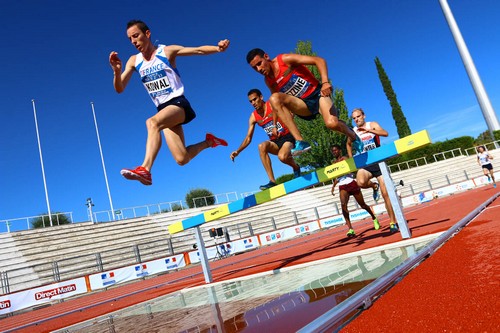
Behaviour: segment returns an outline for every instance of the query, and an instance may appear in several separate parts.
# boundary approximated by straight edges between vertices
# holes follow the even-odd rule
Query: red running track
[[[437,252],[414,269],[388,292],[380,297],[368,311],[364,311],[361,315],[343,329],[342,332],[366,332],[368,326],[372,332],[500,332],[500,321],[499,317],[500,301],[500,199],[497,198],[488,208],[481,213],[465,228],[441,247]]]
[[[479,308],[483,309],[483,319],[488,310],[482,307],[498,302],[498,296],[487,304],[486,300],[498,295],[498,270],[496,270],[496,279],[492,276],[478,277],[457,286],[441,290],[443,285],[451,284],[453,280],[450,275],[458,264],[474,263],[472,274],[480,275],[486,271],[493,274],[493,269],[485,268],[490,266],[498,269],[498,256],[496,263],[489,261],[498,246],[498,238],[491,237],[496,240],[496,247],[492,247],[488,239],[482,235],[463,246],[463,252],[459,255],[447,257],[434,271],[426,272],[420,282],[434,279],[440,269],[443,274],[435,283],[439,288],[425,290],[430,286],[411,283],[409,290],[400,294],[391,302],[397,306],[393,308],[384,303],[381,317],[386,319],[393,326],[387,326],[379,331],[403,331],[398,321],[413,322],[413,310],[416,306],[408,306],[411,300],[423,307],[431,306],[418,300],[426,291],[435,295],[428,300],[439,310],[428,311],[420,310],[420,318],[438,318],[441,322],[442,327],[446,327],[459,318],[449,317],[443,309],[453,309],[455,299],[450,296],[460,294],[461,304],[467,304],[467,311],[479,304]],[[201,266],[197,265],[175,272],[70,300],[44,308],[15,315],[0,320],[0,331],[25,332],[47,332],[90,319],[185,288],[205,284]],[[210,263],[214,281],[220,281],[299,264],[400,241],[401,235],[389,233],[388,218],[384,215],[379,219],[382,226],[378,231],[373,230],[371,221],[362,221],[354,224],[358,237],[346,239],[344,227],[321,231],[313,234]],[[409,208],[405,212],[413,237],[417,237],[447,230],[477,207],[495,194],[498,190],[491,187],[483,187]],[[378,308],[379,304],[405,284],[399,283],[376,302],[374,306],[344,329],[356,332],[377,329],[374,319],[367,317]],[[490,282],[481,285],[481,293],[466,291],[473,283],[486,280]],[[498,214],[494,214],[488,218],[495,222],[491,228],[498,230]],[[449,311],[450,315],[457,315],[474,320],[468,313],[459,314]],[[407,307],[412,314],[403,313],[399,307]],[[488,260],[482,259],[477,261],[471,258],[479,257],[488,255]],[[441,253],[441,248],[431,259]],[[495,312],[496,307],[491,306],[490,310]],[[37,326],[26,326],[36,322]],[[427,326],[427,330],[437,326]],[[420,265],[414,272],[421,270]],[[476,270],[479,265],[483,270]],[[410,277],[411,273],[403,281]]]

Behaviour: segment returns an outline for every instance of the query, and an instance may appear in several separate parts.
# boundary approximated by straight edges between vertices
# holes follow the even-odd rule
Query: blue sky
[[[487,128],[462,62],[438,1],[405,0],[363,1],[199,1],[187,0],[175,3],[162,1],[135,2],[129,1],[4,1],[1,13],[3,43],[0,57],[2,65],[0,109],[0,220],[36,215],[47,212],[31,99],[35,100],[51,211],[73,212],[74,221],[88,221],[85,199],[92,196],[96,212],[110,209],[90,103],[94,102],[114,209],[181,200],[191,188],[207,188],[215,194],[230,192],[242,193],[256,190],[268,181],[257,153],[257,144],[267,136],[257,127],[252,144],[232,163],[229,154],[239,146],[246,132],[251,108],[245,95],[250,88],[260,88],[267,99],[269,94],[260,75],[254,72],[245,61],[246,52],[255,47],[263,48],[272,56],[293,51],[298,40],[311,41],[315,52],[327,60],[330,78],[335,87],[343,89],[348,108],[363,107],[369,120],[376,120],[390,133],[388,140],[396,140],[397,134],[390,107],[380,84],[373,59],[379,57],[390,79],[412,131],[428,129],[434,142],[465,135],[476,136]],[[186,166],[177,166],[164,143],[153,169],[153,185],[148,187],[123,179],[119,172],[122,167],[132,168],[142,163],[146,137],[145,120],[156,112],[136,73],[123,94],[114,93],[108,55],[116,50],[124,61],[136,51],[126,38],[125,27],[127,21],[134,18],[144,20],[152,30],[152,38],[163,43],[189,46],[214,45],[221,39],[228,38],[232,42],[226,53],[178,58],[177,64],[186,88],[186,94],[197,113],[197,118],[184,128],[187,144],[202,141],[207,130],[226,139],[230,146],[206,150]],[[450,5],[494,108],[500,109],[500,26],[500,2],[493,0],[449,0]],[[276,176],[292,171],[272,158]]]

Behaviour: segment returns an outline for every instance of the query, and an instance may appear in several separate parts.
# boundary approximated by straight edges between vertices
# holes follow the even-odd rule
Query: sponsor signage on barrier
[[[345,220],[343,216],[341,215],[335,215],[337,216],[321,219],[319,221],[321,229],[322,228],[326,228],[337,225],[341,225],[345,223]]]
[[[321,219],[319,221],[321,228],[326,228],[331,227],[337,225],[341,225],[345,224],[345,218],[341,215],[337,215],[332,217]],[[349,213],[351,222],[358,220],[361,220],[371,215],[363,209],[359,209]],[[377,205],[372,208],[378,212],[374,214],[380,213],[385,211],[385,206],[383,205]],[[376,206],[381,206],[377,208]]]
[[[87,293],[87,288],[85,278],[84,277],[52,284],[6,295],[4,296],[0,296],[0,315],[5,314],[23,309],[41,305],[55,300],[59,300],[65,298],[79,294]]]
[[[184,258],[184,254],[180,254],[174,256],[168,257],[133,265],[95,274],[89,275],[89,279],[91,290],[95,290],[104,288],[124,282],[142,278],[151,275],[187,266]]]
[[[278,242],[284,240],[293,238],[303,234],[309,233],[320,229],[319,225],[317,221],[313,221],[307,223],[289,227],[279,230],[274,231],[269,233],[266,233],[259,235],[260,245],[266,245]]]
[[[218,253],[216,246],[206,247],[206,251],[208,260],[213,259],[220,255],[221,256],[228,256],[234,254],[244,252],[256,248],[260,246],[259,239],[255,236],[250,237],[231,242],[227,242],[216,245],[219,249]],[[196,263],[200,262],[200,255],[199,250],[188,252],[188,254],[190,263]]]

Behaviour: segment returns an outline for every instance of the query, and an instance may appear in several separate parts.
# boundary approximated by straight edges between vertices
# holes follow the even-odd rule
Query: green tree
[[[31,225],[34,229],[38,228],[49,227],[50,225],[50,221],[48,213],[43,213],[45,214],[39,214],[41,215],[31,221]],[[62,225],[71,223],[71,219],[67,215],[63,214],[60,212],[55,212],[51,214],[52,222],[53,226]]]
[[[185,200],[189,208],[201,207],[213,205],[215,202],[215,198],[214,194],[210,191],[206,189],[198,188],[194,189],[192,189],[186,194],[185,199]]]
[[[295,116],[295,121],[301,133],[305,140],[310,142],[312,147],[311,151],[296,158],[298,164],[309,170],[324,167],[331,164],[333,158],[330,147],[334,144],[345,146],[346,139],[344,135],[338,133],[330,130],[326,127],[321,116],[319,116],[315,119],[310,121],[305,121]],[[343,90],[334,88],[333,100],[339,114],[340,119],[350,124],[350,120],[348,114],[348,110],[345,103]],[[295,50],[296,54],[316,56],[312,49],[312,45],[310,41],[299,41]],[[318,71],[315,66],[307,66],[319,81],[321,79]]]
[[[492,138],[490,133],[489,130],[483,132],[476,138],[475,143],[478,144],[483,144],[498,140],[500,140],[500,130],[494,131],[493,132],[494,138]]]
[[[389,79],[378,57],[376,57],[375,62],[379,77],[384,91],[388,100],[389,100],[392,110],[392,115],[396,125],[399,138],[405,137],[411,134],[411,131],[405,116],[398,101],[395,93],[392,87],[391,81]]]

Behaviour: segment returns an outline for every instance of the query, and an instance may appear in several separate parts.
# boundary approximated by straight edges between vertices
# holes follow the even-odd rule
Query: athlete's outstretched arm
[[[114,51],[110,53],[109,60],[111,68],[112,67],[114,75],[113,82],[114,87],[116,92],[120,93],[124,91],[135,69],[135,55],[129,58],[125,67],[125,69],[122,73],[122,61],[118,56],[117,52]]]
[[[230,42],[228,39],[220,40],[217,45],[207,45],[195,47],[186,47],[178,45],[171,45],[166,47],[167,53],[174,55],[184,56],[195,55],[206,55],[220,52],[224,52],[229,46]]]
[[[250,144],[253,137],[256,121],[254,115],[252,114],[249,119],[249,125],[248,129],[247,134],[243,141],[240,145],[238,149],[232,152],[230,156],[230,159],[234,162],[235,157],[237,156]]]

